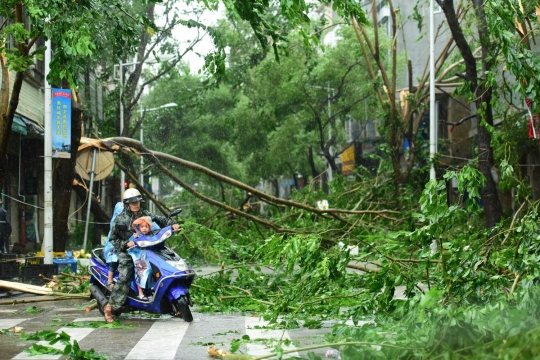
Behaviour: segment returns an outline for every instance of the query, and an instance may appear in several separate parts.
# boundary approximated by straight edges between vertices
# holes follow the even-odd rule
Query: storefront
[[[41,215],[38,204],[43,203],[39,200],[43,181],[40,176],[43,172],[43,139],[44,131],[41,125],[17,113],[14,119],[8,145],[7,158],[8,166],[3,192],[4,206],[10,215],[12,226],[12,236],[11,245],[18,244],[14,248],[20,251],[34,250],[40,246],[40,233],[43,233],[39,219]]]

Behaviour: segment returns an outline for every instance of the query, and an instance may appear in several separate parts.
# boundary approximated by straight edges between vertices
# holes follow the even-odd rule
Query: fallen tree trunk
[[[52,295],[53,293],[52,289],[46,288],[39,286],[32,285],[15,282],[0,280],[0,288],[4,288],[6,289],[29,293],[41,295]]]
[[[71,298],[75,298],[88,299],[90,295],[84,294],[68,294],[56,292],[49,288],[32,285],[15,282],[0,280],[0,288],[34,294],[41,295],[47,295],[51,296],[62,297],[65,299]]]

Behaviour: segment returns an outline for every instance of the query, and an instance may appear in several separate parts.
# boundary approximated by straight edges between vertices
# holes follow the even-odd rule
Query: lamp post
[[[430,131],[429,135],[430,139],[430,152],[429,154],[431,162],[430,169],[430,180],[436,180],[436,175],[434,161],[437,150],[436,141],[437,141],[436,136],[437,136],[436,127],[438,125],[435,118],[435,74],[434,57],[435,53],[434,48],[434,0],[430,0],[430,10],[429,14],[430,32],[429,36],[430,50],[429,64],[430,74],[430,107],[429,105],[430,113]]]
[[[44,199],[44,235],[43,239],[44,253],[44,264],[53,264],[53,225],[52,182],[52,101],[51,86],[47,80],[50,69],[50,64],[52,56],[51,41],[47,39],[45,54],[45,79],[44,104],[45,108],[44,115]]]
[[[123,77],[124,73],[123,68],[126,66],[130,66],[135,65],[141,63],[139,60],[135,62],[121,63],[114,65],[114,73],[113,75],[114,79],[119,80],[119,106],[120,128],[120,136],[122,136],[124,128],[124,109],[122,101],[123,93]],[[121,175],[120,194],[122,194],[124,190],[125,176],[124,172],[121,170]],[[142,63],[153,64],[157,62],[157,59],[151,59]],[[174,59],[172,58],[164,58],[161,60],[168,61]],[[118,71],[116,70],[118,66]],[[142,132],[142,126],[141,129]]]
[[[147,112],[155,111],[166,108],[175,107],[179,105],[175,103],[168,103],[161,106],[155,108],[145,109],[143,108],[139,110],[141,118],[142,118],[143,114]],[[143,174],[144,164],[144,159],[141,153],[140,160],[140,169],[139,182],[140,182],[143,187],[144,185],[144,178]],[[143,125],[141,120],[140,129],[140,141],[142,145],[143,143]]]
[[[119,106],[120,128],[120,136],[124,135],[123,134],[124,122],[124,108],[122,100],[123,94],[123,67],[126,66],[135,65],[139,63],[139,62],[124,63],[120,62],[120,63],[114,66],[114,78],[119,80]],[[122,196],[124,189],[125,175],[123,171],[121,171],[120,195]],[[118,73],[116,70],[118,66]]]

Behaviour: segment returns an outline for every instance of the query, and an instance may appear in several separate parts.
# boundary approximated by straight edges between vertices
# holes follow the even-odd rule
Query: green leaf
[[[419,305],[422,308],[430,308],[434,306],[437,302],[443,295],[443,292],[439,290],[433,289],[432,289],[425,293],[425,294],[421,299]]]

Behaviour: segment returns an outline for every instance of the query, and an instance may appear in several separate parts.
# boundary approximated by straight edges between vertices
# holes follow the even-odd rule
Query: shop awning
[[[12,127],[12,131],[13,131],[22,135],[27,135],[28,131],[25,123],[20,117],[16,116],[15,116],[13,120]]]
[[[26,135],[30,134],[42,136],[44,135],[44,130],[42,126],[36,122],[18,114],[16,114],[13,121],[12,126],[12,131],[13,131],[22,135]]]

